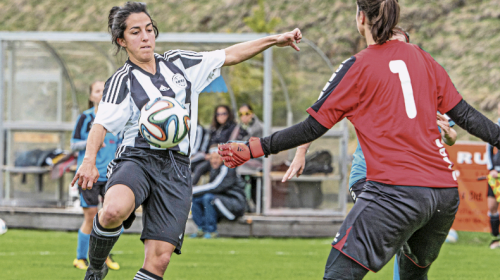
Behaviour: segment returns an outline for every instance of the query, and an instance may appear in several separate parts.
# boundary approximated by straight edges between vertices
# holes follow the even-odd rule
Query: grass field
[[[185,242],[182,255],[173,257],[165,279],[270,279],[275,280],[322,279],[324,266],[330,249],[331,239],[240,239],[220,238],[215,240],[189,239]],[[37,279],[83,279],[84,272],[71,267],[75,255],[77,234],[73,232],[62,232],[23,230],[11,230],[0,237],[0,280]],[[500,258],[500,250],[491,250],[487,248],[490,238],[488,234],[459,232],[459,242],[455,244],[445,244],[438,259],[432,267],[429,279],[500,279],[500,272],[498,265]],[[123,268],[118,271],[111,271],[105,279],[132,279],[136,272],[142,266],[143,256],[143,247],[138,235],[127,234],[122,236],[114,248],[115,258]],[[377,274],[371,273],[364,279],[392,279],[392,262]]]

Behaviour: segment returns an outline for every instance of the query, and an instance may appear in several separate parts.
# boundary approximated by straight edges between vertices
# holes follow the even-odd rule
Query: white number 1
[[[390,61],[389,65],[391,72],[396,73],[394,74],[399,74],[399,79],[400,79],[403,92],[406,111],[409,118],[412,119],[416,117],[417,113],[413,91],[410,77],[407,66],[404,61],[400,60],[396,60],[394,61]]]

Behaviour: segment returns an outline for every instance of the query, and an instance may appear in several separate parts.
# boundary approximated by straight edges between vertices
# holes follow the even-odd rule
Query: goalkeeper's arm
[[[274,133],[270,136],[262,138],[258,138],[254,137],[250,138],[249,142],[227,142],[229,143],[219,145],[219,153],[222,157],[224,164],[228,167],[233,168],[241,165],[250,159],[277,153],[281,151],[286,150],[311,142],[325,134],[328,130],[312,117],[310,115],[305,121],[280,131]]]
[[[276,132],[267,137],[261,138],[261,144],[265,155],[276,154],[282,151],[294,148],[301,145],[309,143],[319,138],[329,130],[322,125],[315,119],[313,117],[309,116],[306,120],[290,127]]]

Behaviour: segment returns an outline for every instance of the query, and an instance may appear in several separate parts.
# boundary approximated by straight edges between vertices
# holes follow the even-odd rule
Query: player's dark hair
[[[126,2],[123,7],[115,6],[110,10],[108,18],[108,29],[111,34],[112,38],[112,44],[116,45],[116,50],[115,55],[124,48],[117,41],[119,38],[124,39],[124,32],[127,28],[126,21],[131,14],[136,13],[145,13],[151,20],[153,28],[155,34],[155,38],[157,38],[159,33],[156,23],[151,17],[147,11],[146,4],[139,2]]]
[[[217,110],[220,108],[225,108],[228,114],[228,117],[225,124],[231,123],[235,122],[234,121],[234,116],[229,106],[227,105],[219,105],[215,108],[211,126],[213,127],[211,128],[217,129],[224,125],[224,124],[222,124],[218,123],[217,118]]]
[[[368,20],[373,38],[377,44],[382,44],[389,40],[394,34],[394,28],[398,25],[400,14],[400,9],[398,0],[357,0],[357,3],[359,10],[365,13]]]

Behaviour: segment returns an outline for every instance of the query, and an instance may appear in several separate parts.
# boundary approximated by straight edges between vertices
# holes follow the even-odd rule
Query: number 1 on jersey
[[[417,113],[415,101],[410,77],[408,69],[405,62],[401,60],[396,60],[394,61],[390,61],[389,65],[392,73],[398,74],[401,84],[403,92],[406,111],[409,118],[412,119],[416,117]]]

